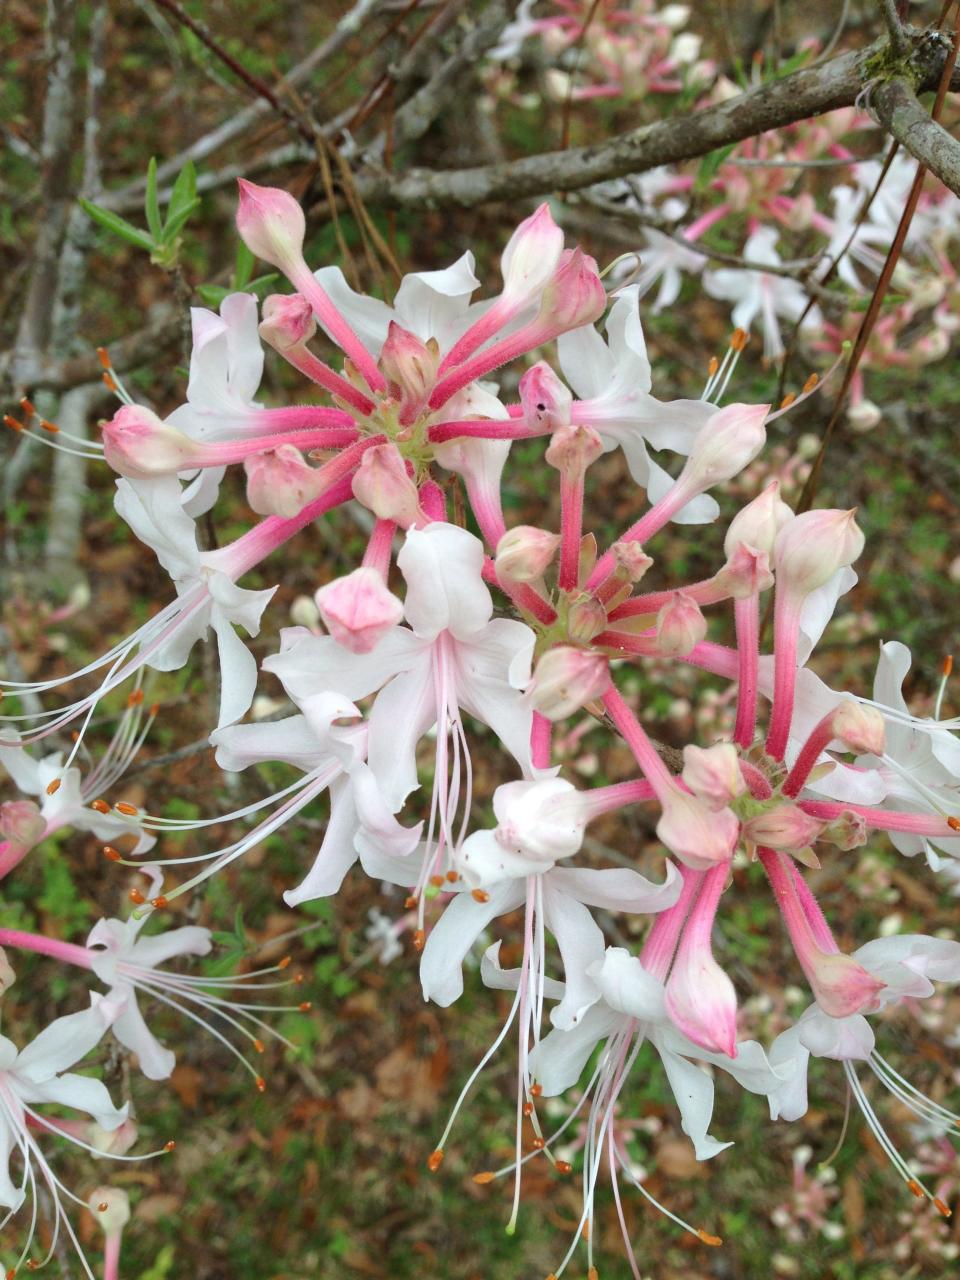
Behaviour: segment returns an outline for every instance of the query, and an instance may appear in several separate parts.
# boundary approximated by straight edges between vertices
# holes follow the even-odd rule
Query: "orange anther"
[[[34,405],[27,397],[22,397],[19,402],[26,415],[31,416],[36,416],[36,411]]]
[[[301,985],[304,981],[304,974],[301,972],[297,972],[291,980],[295,985]]]
[[[260,1076],[258,1076],[255,1081],[256,1087],[259,1092],[263,1093],[266,1089],[266,1082],[264,1078]]]
[[[588,1219],[584,1223],[581,1231],[581,1235],[584,1240],[590,1240],[590,1223]]]
[[[127,698],[127,703],[128,707],[139,705],[144,701],[144,694],[142,689],[138,689],[131,692]]]
[[[557,1172],[561,1174],[566,1175],[572,1172],[572,1166],[568,1161],[558,1160],[555,1165]]]
[[[457,871],[452,869],[447,871],[446,876],[446,880],[451,883],[454,883],[459,877]]]
[[[818,373],[811,373],[803,385],[803,393],[807,394],[813,390],[818,384],[820,380]]]
[[[960,832],[960,819],[952,815],[947,817],[947,824],[952,830]]]
[[[45,419],[39,419],[39,426],[44,430],[51,434],[55,434],[59,433],[60,429],[59,427]]]
[[[117,389],[117,385],[114,379],[109,372],[104,372],[102,375],[102,380],[105,386],[111,391],[115,392]]]
[[[923,1186],[915,1179],[910,1179],[907,1183],[907,1187],[914,1196],[918,1198],[923,1198],[924,1194]]]
[[[106,1212],[109,1206],[107,1202],[100,1202],[97,1207],[99,1212]]]
[[[258,1039],[253,1039],[253,1046],[255,1051],[262,1054],[266,1050],[263,1042]]]
[[[545,1138],[538,1136],[531,1139],[531,1145],[534,1150],[542,1150],[545,1146]]]
[[[135,816],[139,813],[137,807],[126,802],[116,802],[114,807],[117,812],[125,816]]]
[[[721,1237],[707,1232],[702,1229],[697,1229],[697,1237],[705,1244],[712,1247],[717,1247],[721,1246],[723,1242]]]
[[[154,717],[159,714],[160,707],[160,703],[154,703],[150,706],[148,714],[152,717]]]
[[[719,368],[719,361],[716,356],[712,356],[709,361],[708,366],[708,377],[714,377]]]
[[[62,784],[62,780],[58,778],[54,778],[46,787],[46,795],[54,795],[60,788]]]
[[[543,1090],[542,1084],[538,1083],[533,1083],[530,1088],[531,1095],[536,1098],[542,1096]]]
[[[738,352],[742,352],[748,343],[748,335],[743,329],[739,327],[735,329],[731,339],[730,345],[733,350]]]
[[[415,950],[419,952],[422,951],[425,945],[425,931],[421,929],[418,929],[414,931],[412,939],[412,944]]]
[[[308,1001],[304,1001],[299,1004],[299,1011],[304,1012],[309,1011],[312,1007],[312,1003]]]
[[[278,968],[282,970],[286,969],[290,965],[291,961],[291,957],[289,955],[283,957],[278,963]]]
[[[488,902],[490,898],[490,894],[486,891],[481,889],[473,889],[471,892],[471,897],[477,902],[482,904]]]
[[[129,891],[129,900],[138,905],[143,904],[146,900],[143,894],[138,889],[134,888]]]
[[[168,900],[166,896],[162,895],[158,895],[150,900],[152,906],[157,909],[165,909],[168,905]]]
[[[533,1114],[534,1108],[533,1103],[529,1102],[525,1102],[522,1109],[525,1116],[529,1116]]]
[[[472,1180],[479,1185],[486,1185],[493,1181],[495,1177],[495,1173],[491,1171],[482,1171],[473,1175]]]
[[[168,1153],[172,1152],[176,1146],[176,1142],[173,1140],[168,1140],[164,1145],[163,1150]]]
[[[4,424],[9,428],[17,432],[22,432],[24,428],[23,424],[9,414],[5,414],[3,418]]]
[[[113,862],[120,862],[122,859],[121,853],[111,846],[107,845],[104,846],[102,851],[104,857]]]
[[[951,674],[953,669],[954,661],[952,654],[948,654],[943,659],[941,666],[941,676],[944,678],[948,678]]]
[[[436,1172],[442,1163],[444,1158],[444,1150],[438,1148],[431,1153],[427,1161],[427,1166],[431,1172]]]
[[[949,1206],[939,1197],[935,1197],[933,1201],[934,1206],[944,1218],[948,1218],[952,1216],[952,1212]]]
[[[795,402],[797,398],[796,394],[791,392],[784,396],[779,407],[782,409],[786,409]]]
[[[587,1276],[587,1280],[599,1280],[599,1274],[597,1268],[592,1265],[588,1270]]]
[[[445,882],[444,876],[438,874],[430,877],[428,882],[433,886],[438,888],[442,887]]]
[[[96,353],[101,364],[104,369],[109,369],[111,366],[111,361],[107,349],[101,346],[96,348]]]
[[[406,897],[404,904],[405,909],[409,910],[415,908],[418,902],[417,896],[411,895]]]
[[[99,798],[91,802],[90,808],[102,814],[108,814],[110,811],[110,805],[104,800]]]

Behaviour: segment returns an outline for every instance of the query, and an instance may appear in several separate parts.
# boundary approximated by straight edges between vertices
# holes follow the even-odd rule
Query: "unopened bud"
[[[46,822],[35,802],[28,800],[15,800],[0,804],[0,833],[11,845],[21,852],[27,852],[42,839],[46,830]]]
[[[617,541],[612,545],[611,550],[616,565],[615,574],[633,584],[639,582],[653,563],[653,559],[647,555],[639,543],[627,541]]]
[[[236,217],[236,225],[241,238],[254,255],[287,274],[302,262],[302,251],[305,232],[305,218],[302,208],[292,195],[278,188],[260,186],[244,179],[239,179],[239,200]]]
[[[384,635],[401,621],[403,614],[402,602],[389,591],[381,575],[373,568],[362,567],[322,587],[315,593],[315,600],[321,616],[330,633],[337,642],[353,653],[370,653]]]
[[[286,295],[270,295],[265,299],[262,309],[263,318],[259,326],[259,333],[262,339],[275,350],[282,353],[309,342],[316,332],[316,322],[312,308],[306,300],[298,294]]]
[[[677,591],[658,613],[656,622],[658,648],[663,655],[676,657],[688,655],[698,643],[703,640],[707,630],[706,620],[698,604],[685,592]]]
[[[394,444],[382,444],[367,449],[353,478],[352,486],[354,497],[381,519],[392,520],[406,530],[422,517],[416,486],[408,474],[403,457]]]
[[[576,480],[584,474],[589,466],[599,458],[603,452],[603,443],[598,433],[591,428],[573,424],[558,427],[554,432],[545,454],[546,462],[557,469],[565,479]]]
[[[543,290],[538,317],[539,322],[555,334],[594,323],[603,314],[607,304],[607,296],[599,275],[596,261],[578,247],[562,253],[555,273]]]
[[[606,610],[594,596],[587,596],[578,600],[570,607],[567,617],[567,633],[572,641],[582,644],[588,644],[597,635],[606,629],[608,622]]]
[[[108,1130],[96,1122],[78,1122],[84,1131],[80,1135],[90,1146],[107,1155],[124,1155],[135,1145],[139,1136],[137,1125],[133,1120],[126,1119],[116,1129]]]
[[[874,1010],[877,1006],[879,994],[887,985],[876,978],[852,957],[839,952],[829,954],[814,948],[804,959],[806,972],[820,1009],[831,1017],[840,1018]]]
[[[150,410],[141,405],[123,405],[111,420],[101,425],[105,460],[120,474],[129,478],[142,479],[189,469],[191,465],[191,456],[196,454],[196,445],[187,435],[164,422]]]
[[[864,536],[855,521],[855,510],[815,510],[803,513],[784,526],[777,536],[774,552],[774,567],[780,589],[786,589],[797,598],[803,598],[828,582],[839,569],[849,565],[859,556],[864,544]]]
[[[559,378],[549,365],[541,361],[526,371],[520,380],[519,387],[520,399],[525,422],[532,426],[536,425],[552,431],[569,423],[572,400],[572,393]]]
[[[681,948],[665,988],[665,1009],[671,1021],[684,1036],[711,1052],[722,1053],[733,1059],[737,1054],[737,1000],[733,982],[713,957],[709,942]]]
[[[743,793],[745,785],[740,768],[738,752],[731,743],[719,743],[707,748],[701,748],[693,744],[686,745],[683,749],[684,766],[682,772],[682,779],[691,792],[712,810],[720,810],[726,808],[732,800]]]
[[[440,360],[438,346],[434,338],[426,344],[414,334],[391,321],[380,357],[380,367],[400,402],[401,419],[406,421],[420,409],[433,389]]]
[[[513,303],[520,304],[533,297],[545,287],[555,272],[563,248],[564,234],[553,220],[548,204],[542,203],[533,214],[520,223],[509,239],[501,257],[501,270],[503,278],[503,295]]]
[[[847,411],[847,419],[855,431],[864,433],[871,430],[882,421],[882,413],[879,407],[873,402],[867,399],[862,399],[856,404],[851,404]]]
[[[759,551],[745,543],[740,543],[717,576],[718,581],[733,599],[747,599],[768,589],[774,584],[774,577],[770,570],[768,554],[764,551]]]
[[[772,557],[776,537],[781,528],[793,518],[793,511],[780,497],[780,481],[774,480],[752,501],[740,510],[730,523],[724,541],[724,550],[728,560],[734,553],[738,545],[743,543]]]
[[[840,815],[826,823],[819,837],[819,841],[831,844],[843,851],[849,851],[863,846],[867,842],[868,831],[865,816],[850,810],[844,810]]]
[[[835,737],[841,740],[848,749],[861,754],[883,756],[885,744],[885,721],[880,711],[853,699],[844,699],[832,713],[831,728]]]
[[[253,511],[262,515],[274,515],[286,519],[295,518],[316,494],[317,470],[309,466],[298,449],[293,444],[281,444],[277,448],[252,455],[243,460],[247,479],[247,500]]]
[[[765,421],[770,405],[751,405],[734,403],[722,408],[710,416],[697,433],[680,478],[699,492],[731,479],[744,469],[759,453],[766,440]]]
[[[561,645],[547,651],[537,663],[533,681],[528,691],[533,708],[552,721],[561,720],[603,695],[610,686],[609,664],[603,655],[572,647]]]
[[[131,1217],[128,1194],[121,1189],[108,1186],[99,1186],[89,1196],[87,1202],[89,1208],[107,1236],[118,1236]]]
[[[656,828],[658,837],[676,857],[693,869],[704,870],[731,859],[738,841],[740,825],[733,811],[728,808],[717,810],[709,808],[702,800],[672,786],[666,796],[661,798],[662,813]]]
[[[540,579],[555,557],[560,541],[559,535],[531,526],[522,525],[507,531],[497,545],[495,563],[498,575],[515,582],[530,582]]]
[[[804,849],[818,839],[824,824],[793,804],[782,803],[746,820],[743,829],[744,838],[759,846],[790,852]]]

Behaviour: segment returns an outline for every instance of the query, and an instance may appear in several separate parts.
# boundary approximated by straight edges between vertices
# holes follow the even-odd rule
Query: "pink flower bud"
[[[298,294],[286,295],[270,295],[264,301],[262,309],[263,318],[259,326],[259,334],[269,346],[281,353],[305,344],[314,336],[317,326],[312,308],[308,302]]]
[[[829,954],[814,947],[804,957],[804,968],[820,1009],[829,1016],[839,1018],[874,1010],[878,1005],[878,995],[887,985],[871,974],[852,957],[839,952]]]
[[[591,428],[573,424],[562,426],[555,430],[545,454],[546,462],[559,470],[566,480],[575,480],[582,476],[590,465],[600,457],[603,452],[603,443],[598,433]]]
[[[865,816],[850,810],[845,810],[835,818],[826,823],[819,837],[820,841],[831,844],[843,851],[849,851],[863,846],[867,842],[868,832]]]
[[[440,362],[438,345],[434,339],[425,344],[414,334],[391,321],[380,357],[380,367],[391,386],[391,390],[400,403],[400,416],[403,421],[411,420],[424,404],[435,384],[437,371]]]
[[[567,632],[571,640],[581,644],[588,644],[594,637],[607,628],[608,622],[606,610],[595,597],[588,596],[572,603],[567,616]]]
[[[0,997],[11,987],[15,980],[15,973],[3,948],[0,948]]]
[[[108,1155],[123,1155],[135,1145],[139,1135],[137,1125],[133,1120],[127,1119],[114,1130],[106,1130],[96,1122],[78,1122],[84,1131],[81,1136],[90,1146]]]
[[[784,526],[777,535],[774,552],[774,567],[780,588],[788,590],[795,597],[804,598],[830,580],[838,569],[849,565],[859,556],[864,544],[864,536],[855,522],[855,510],[816,510],[803,513]]]
[[[137,405],[123,405],[112,419],[101,426],[105,460],[120,474],[129,478],[142,479],[189,469],[193,464],[190,459],[196,455],[196,445],[187,435],[165,423],[148,408]]]
[[[539,660],[528,693],[533,707],[550,720],[561,720],[603,695],[610,686],[609,665],[604,655],[562,645],[548,650]]]
[[[875,708],[867,706],[853,699],[844,699],[832,713],[831,727],[834,737],[839,738],[849,750],[862,754],[883,756],[885,745],[885,722],[882,714]]]
[[[776,537],[780,529],[793,518],[793,513],[789,506],[781,500],[779,481],[774,480],[752,501],[740,510],[730,523],[724,542],[724,550],[727,557],[731,558],[739,544],[743,543],[772,557]]]
[[[538,425],[552,431],[569,423],[572,394],[546,362],[538,362],[521,377],[519,385],[520,399],[525,421],[531,426]]]
[[[666,656],[685,656],[706,636],[707,624],[699,605],[685,592],[678,590],[657,614],[657,638],[659,651]]]
[[[291,444],[283,444],[274,449],[254,454],[243,460],[247,479],[247,500],[253,511],[262,515],[275,515],[286,519],[295,518],[316,495],[316,469],[310,467],[296,447]]]
[[[709,942],[681,948],[665,988],[665,1006],[667,1014],[679,1031],[694,1043],[711,1052],[722,1053],[733,1059],[737,1054],[737,997],[732,981],[713,957]]]
[[[236,225],[241,238],[253,254],[287,274],[302,263],[302,254],[305,231],[305,219],[302,208],[294,197],[287,192],[277,188],[260,186],[244,179],[239,179],[239,200],[236,217]]]
[[[562,253],[559,264],[552,278],[543,290],[538,317],[539,322],[556,334],[593,323],[603,314],[607,304],[607,296],[598,272],[596,261],[579,248]]]
[[[329,632],[338,643],[353,653],[363,654],[371,652],[386,633],[401,621],[403,614],[402,602],[389,591],[380,574],[374,568],[360,567],[352,572],[320,588],[314,597],[321,616]]]
[[[15,800],[0,804],[0,832],[21,855],[29,851],[43,838],[46,828],[46,822],[35,802],[28,800]]]
[[[770,570],[768,554],[741,541],[717,576],[717,580],[733,599],[746,599],[770,588],[774,582],[774,577]]]
[[[676,857],[695,870],[705,870],[731,859],[739,838],[740,824],[733,811],[728,808],[718,810],[710,809],[702,800],[672,786],[670,790],[661,800],[662,813],[656,828],[658,838]]]
[[[501,257],[504,297],[515,304],[521,304],[535,296],[549,282],[555,271],[563,249],[564,235],[553,219],[548,204],[542,203],[533,214],[521,222],[510,238]]]
[[[824,824],[806,813],[794,804],[784,803],[775,806],[745,821],[743,829],[744,838],[757,845],[790,852],[804,849],[818,839]]]
[[[522,525],[507,531],[497,545],[495,563],[498,575],[515,582],[531,582],[541,578],[555,557],[560,541],[559,535],[531,526]]]
[[[379,518],[394,521],[405,530],[422,518],[416,486],[407,472],[405,462],[395,444],[383,444],[367,449],[353,478],[352,487],[354,496]]]
[[[131,1216],[129,1198],[126,1192],[118,1188],[107,1186],[99,1186],[88,1196],[87,1205],[107,1237],[119,1236],[123,1228],[129,1221]]]
[[[699,492],[734,477],[755,458],[762,448],[766,439],[765,419],[770,409],[770,405],[751,405],[734,403],[727,406],[711,415],[696,434],[690,453],[680,477]]]
[[[620,577],[634,584],[640,581],[653,563],[653,559],[647,555],[639,543],[627,541],[618,541],[612,545],[611,550],[616,566],[615,573]]]
[[[712,810],[720,810],[726,808],[732,800],[743,793],[745,785],[740,769],[738,752],[731,743],[719,743],[707,748],[701,748],[691,743],[683,748],[684,767],[681,776],[687,787]]]

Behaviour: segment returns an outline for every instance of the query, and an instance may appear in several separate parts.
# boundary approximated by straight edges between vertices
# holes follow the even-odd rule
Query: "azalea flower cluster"
[[[471,253],[447,269],[406,275],[392,304],[353,292],[338,268],[306,265],[304,213],[286,192],[242,182],[236,226],[249,249],[285,276],[293,291],[266,298],[228,295],[217,314],[197,308],[187,402],[165,418],[131,398],[111,371],[122,405],[102,429],[102,456],[117,472],[115,510],[170,575],[173,597],[136,631],[75,674],[94,688],[47,711],[14,710],[1,721],[3,763],[27,797],[4,805],[0,874],[12,872],[49,831],[66,824],[97,834],[110,860],[143,868],[153,879],[129,919],[100,921],[84,945],[0,927],[0,947],[38,952],[92,973],[101,986],[89,1010],[60,1019],[23,1050],[0,1038],[0,1201],[14,1214],[34,1196],[26,1243],[7,1274],[31,1267],[38,1185],[51,1192],[55,1224],[76,1242],[45,1147],[49,1134],[108,1150],[132,1124],[95,1078],[63,1072],[111,1034],[152,1080],[169,1075],[174,1057],[147,1027],[137,1003],[140,993],[205,1024],[265,1084],[235,1039],[262,1053],[260,1008],[226,993],[285,981],[281,975],[214,979],[167,970],[174,957],[204,955],[211,937],[198,926],[153,931],[178,900],[326,797],[330,813],[319,850],[285,898],[289,906],[336,894],[356,864],[371,879],[402,887],[424,998],[449,1007],[464,993],[464,963],[480,942],[482,984],[507,994],[507,1017],[423,1159],[437,1173],[471,1084],[511,1035],[516,1041],[515,1152],[505,1168],[477,1172],[477,1183],[513,1178],[511,1229],[519,1213],[523,1167],[536,1158],[571,1173],[556,1144],[579,1118],[583,1197],[580,1227],[552,1273],[559,1278],[581,1246],[594,1279],[595,1197],[601,1175],[609,1176],[622,1224],[621,1178],[652,1200],[626,1148],[632,1083],[639,1072],[662,1071],[698,1160],[709,1160],[731,1145],[711,1135],[715,1069],[768,1100],[773,1119],[797,1120],[806,1110],[809,1059],[836,1060],[870,1128],[911,1191],[949,1213],[889,1138],[862,1083],[866,1073],[941,1132],[955,1132],[958,1117],[925,1096],[877,1051],[873,1017],[960,979],[960,942],[914,934],[870,939],[846,954],[810,888],[807,869],[844,856],[877,831],[933,867],[960,856],[960,749],[953,722],[914,717],[900,693],[911,655],[894,640],[883,646],[872,697],[828,688],[806,664],[841,595],[851,588],[864,539],[850,510],[791,511],[774,480],[728,522],[718,569],[700,582],[663,582],[656,542],[667,526],[711,523],[720,511],[710,492],[737,477],[763,450],[771,406],[722,402],[740,343],[711,371],[701,400],[655,399],[634,283],[608,297],[594,260],[565,241],[545,204],[519,225],[501,255],[501,292],[479,303]],[[281,761],[297,773],[290,784],[242,809],[193,821],[163,817],[123,800],[117,789],[150,724],[141,690],[150,670],[176,671],[213,638],[221,687],[211,742],[225,772]],[[239,630],[256,637],[273,591],[239,585],[252,568],[280,579],[277,552],[315,521],[349,502],[365,509],[369,534],[359,567],[316,588],[316,624],[288,626],[260,668],[282,686],[291,714],[246,721],[258,683],[257,664]],[[808,1009],[768,1047],[740,1035],[731,955],[716,943],[731,903],[755,892],[761,868],[811,995]],[[650,737],[623,684],[631,666],[669,662],[702,669],[737,686],[733,740],[688,743],[679,761]],[[626,778],[594,788],[576,788],[554,763],[554,726],[587,716],[622,739],[636,763]],[[559,496],[559,527],[507,524],[500,484],[514,441],[537,441]],[[656,828],[660,867],[597,866],[585,852],[587,826],[602,815],[639,806]],[[606,548],[585,525],[590,466],[619,447],[635,486],[634,521]],[[195,520],[213,509],[226,468],[242,465],[253,522],[243,535],[215,550],[202,550]],[[272,408],[258,401],[265,345],[312,384],[311,402]],[[113,745],[85,778],[79,765],[91,716],[112,695],[127,698]],[[229,821],[247,824],[234,841],[191,858],[165,857],[162,835]],[[609,943],[603,926],[611,914],[647,925],[638,953]],[[474,786],[478,751],[501,778],[486,822]],[[553,1132],[542,1101],[581,1084],[579,1099]],[[95,1129],[31,1110],[53,1100],[90,1116]],[[63,679],[6,685],[11,699],[55,693]],[[489,376],[524,358],[515,401]],[[761,610],[773,592],[773,652],[761,651]],[[736,646],[708,639],[711,620],[730,615]],[[720,1238],[652,1202],[708,1246]],[[70,751],[42,754],[67,729],[75,731]],[[634,1276],[641,1274],[624,1224],[624,1243]],[[533,357],[555,342],[556,363]]]

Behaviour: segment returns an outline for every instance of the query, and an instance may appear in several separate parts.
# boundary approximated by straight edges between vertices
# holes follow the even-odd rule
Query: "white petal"
[[[162,567],[175,579],[183,579],[195,573],[199,562],[194,521],[182,509],[180,484],[176,476],[159,476],[150,480],[133,480],[122,478],[118,480],[114,502],[115,509],[141,542],[153,549]]]
[[[323,267],[314,272],[314,276],[326,292],[337,309],[348,322],[364,347],[375,357],[379,357],[393,314],[391,308],[381,301],[374,298],[356,293],[347,283],[339,267]]]
[[[394,816],[382,793],[372,770],[361,763],[356,763],[352,769],[353,796],[360,824],[354,842],[356,848],[361,855],[376,853],[387,854],[393,857],[404,857],[413,852],[419,841],[424,824],[422,820],[409,828],[402,826]]]
[[[814,1056],[843,1060],[854,1059],[867,1060],[875,1045],[874,1034],[867,1020],[859,1014],[841,1018],[833,1018],[821,1012],[814,1004],[805,1011],[798,1023],[800,1043]]]
[[[462,964],[479,936],[492,920],[516,908],[524,899],[527,886],[522,882],[508,882],[494,888],[486,902],[479,903],[468,893],[459,893],[448,906],[429,934],[421,959],[420,976],[424,998],[445,1007],[456,1001],[463,992]]]
[[[472,253],[468,250],[453,265],[444,269],[408,274],[402,280],[395,298],[395,308],[399,323],[425,341],[432,337],[437,339],[442,353],[448,350],[461,331],[461,323],[473,292],[480,284],[474,272],[475,261]]]
[[[429,653],[424,653],[416,667],[395,677],[378,695],[369,717],[368,762],[391,811],[398,811],[409,794],[419,786],[416,756],[417,745],[421,737],[437,722],[436,693]]]
[[[210,930],[199,926],[184,926],[148,936],[140,935],[130,950],[128,958],[133,963],[141,967],[153,968],[175,957],[185,955],[204,956],[210,952],[212,945]]]
[[[137,1004],[135,994],[131,991],[121,1012],[112,1025],[111,1030],[120,1044],[137,1055],[140,1069],[147,1078],[153,1080],[167,1079],[174,1069],[176,1062],[175,1054],[160,1043],[146,1025]]]
[[[674,864],[668,860],[665,867],[666,877],[660,885],[628,869],[555,868],[550,877],[553,885],[587,905],[609,910],[642,914],[662,911],[674,905],[682,889],[682,880]]]
[[[72,1073],[66,1074],[36,1083],[30,1082],[24,1087],[19,1081],[15,1081],[15,1090],[25,1101],[34,1103],[45,1102],[55,1103],[87,1113],[103,1128],[109,1131],[116,1129],[127,1119],[129,1106],[115,1107],[105,1085],[98,1080]]]
[[[481,576],[484,554],[482,543],[466,530],[443,522],[434,522],[421,529],[410,529],[396,561],[407,583],[404,611],[406,619],[416,634],[425,639],[433,639],[442,631],[449,630],[457,639],[476,635],[490,620],[493,608],[491,596]]]
[[[301,704],[308,697],[335,690],[352,701],[361,698],[380,688],[399,672],[409,670],[430,647],[403,627],[398,627],[386,634],[370,654],[353,654],[328,636],[318,637],[301,628],[290,628],[283,631],[281,652],[267,658],[262,664],[263,670],[276,674],[290,698]]]
[[[17,1076],[34,1083],[48,1080],[87,1055],[99,1042],[107,1029],[108,1019],[106,1011],[101,1009],[99,1001],[94,1001],[88,1009],[59,1018],[50,1024],[18,1054],[15,1069]]]
[[[769,1052],[769,1060],[775,1070],[786,1072],[786,1079],[768,1095],[771,1119],[797,1120],[806,1113],[808,1107],[807,1080],[810,1052],[801,1042],[800,1029],[797,1024],[776,1037]]]
[[[485,986],[491,989],[517,991],[523,972],[522,967],[506,970],[501,967],[499,960],[499,954],[502,943],[498,940],[484,951],[480,966],[481,978]],[[542,983],[543,992],[546,998],[554,1000],[562,999],[564,987],[562,982],[545,977]]]
[[[590,912],[581,902],[555,889],[548,874],[543,879],[543,904],[545,925],[553,935],[560,952],[564,973],[564,995],[562,1000],[551,1012],[551,1021],[558,1029],[567,1029],[579,1022],[588,1008],[599,1000],[599,988],[589,973],[592,965],[602,963],[604,952],[603,934]]]
[[[352,784],[348,778],[340,777],[330,785],[331,812],[323,840],[312,867],[300,885],[283,893],[284,901],[291,907],[299,903],[333,895],[338,892],[347,873],[358,859],[354,842],[359,823],[353,796]]]
[[[589,1008],[580,1021],[568,1030],[551,1030],[531,1051],[529,1059],[530,1072],[533,1079],[541,1084],[545,1096],[554,1096],[563,1092],[579,1080],[590,1057],[597,1045],[615,1032],[623,1024],[623,1017],[603,1004],[599,1003]]]
[[[666,1020],[663,984],[641,966],[640,960],[621,947],[608,947],[600,964],[591,972],[606,1004],[620,1013],[645,1022],[657,1023]]]
[[[667,1047],[660,1044],[658,1037],[654,1036],[653,1040],[660,1054],[667,1076],[681,1115],[681,1127],[693,1143],[697,1159],[704,1160],[711,1158],[733,1144],[719,1142],[707,1133],[711,1121],[714,1099],[714,1083],[706,1073]]]
[[[216,605],[211,618],[217,639],[220,673],[220,704],[218,728],[222,728],[240,719],[250,707],[256,690],[257,676],[256,660],[236,633],[230,621],[220,616]]]

